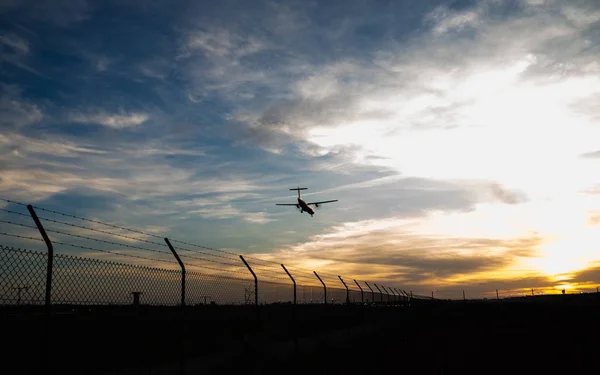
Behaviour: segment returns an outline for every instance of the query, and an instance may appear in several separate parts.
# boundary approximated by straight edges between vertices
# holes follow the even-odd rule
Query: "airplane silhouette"
[[[298,197],[297,199],[298,203],[292,204],[275,204],[281,206],[296,206],[296,208],[300,209],[300,213],[303,213],[305,211],[313,217],[315,212],[311,205],[315,205],[316,208],[318,208],[320,204],[330,203],[332,202],[336,202],[339,200],[332,200],[306,203],[301,197],[300,190],[307,190],[307,188],[303,188],[297,187],[289,190],[294,190],[298,191]]]

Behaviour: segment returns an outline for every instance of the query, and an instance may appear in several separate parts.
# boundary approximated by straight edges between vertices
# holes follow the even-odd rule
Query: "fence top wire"
[[[28,236],[13,234],[2,232],[0,232],[0,235],[8,236],[13,237],[27,239],[33,240],[41,242],[44,242],[44,240],[40,238],[37,238]]]
[[[135,229],[125,227],[107,223],[75,215],[65,213],[37,206],[32,206],[35,208],[47,212],[63,216],[94,223],[114,228],[144,235],[150,237],[163,239],[163,237]],[[239,254],[206,246],[194,244],[174,239],[170,241],[188,245],[213,251],[224,253],[237,257]],[[2,198],[0,200],[10,203],[26,206],[26,204]],[[84,229],[99,231],[101,230],[84,227]],[[123,235],[107,232],[113,235],[120,236],[125,236]],[[58,221],[50,219],[44,219],[46,220],[58,222]],[[196,250],[185,249],[188,251],[194,251]],[[253,258],[261,261],[265,261],[257,258]],[[73,224],[65,224],[69,226]],[[64,224],[66,223],[62,222],[60,223]],[[125,238],[131,238],[130,236]],[[156,244],[156,242],[150,242]],[[270,263],[276,263],[275,261]]]
[[[36,209],[58,215],[88,222],[103,225],[112,228],[140,234],[151,238],[164,239],[161,236],[139,230],[100,221],[45,208],[37,206],[32,206]],[[39,217],[42,220],[79,228],[114,236],[162,246],[162,244],[156,242],[115,233],[87,227],[52,219],[44,218]],[[230,255],[237,257],[240,255],[232,252],[207,246],[195,244],[175,239],[171,239],[172,242]],[[262,263],[266,267],[271,267],[274,269],[280,267],[281,263],[252,256],[246,254],[245,258],[254,262]],[[200,253],[207,256],[220,257],[226,259],[233,260],[232,258],[208,253],[193,249],[183,248],[177,248],[180,250]],[[55,232],[68,235],[111,244],[116,244],[109,241],[95,239],[88,237],[75,235],[64,232],[55,231]],[[315,271],[292,265],[287,267],[290,271],[297,270],[312,273]],[[231,266],[241,267],[242,265],[222,263],[206,259],[198,258],[200,260]],[[338,275],[320,271],[319,275],[338,279]],[[3,198],[0,198],[3,201],[23,206],[28,206],[23,203]],[[26,238],[40,240],[36,238],[9,234],[0,232],[0,235],[7,235],[15,237]],[[293,277],[305,278],[312,280],[311,276],[304,276],[298,273],[292,274]],[[144,250],[149,250],[145,248],[137,247],[130,245],[119,244],[117,245]],[[2,211],[27,216],[29,215],[5,209],[1,209]],[[110,251],[82,247],[81,248],[98,251],[108,252]],[[244,274],[242,271],[224,270],[218,270],[221,271],[232,272]],[[279,277],[264,275],[260,276],[281,279],[285,279],[285,277]],[[190,266],[202,267],[209,269],[214,269],[209,267],[190,264]],[[195,258],[188,255],[180,255],[182,257]],[[120,253],[112,252],[110,253],[124,255]],[[254,266],[253,268],[261,269],[260,267]],[[150,250],[151,251],[161,253],[160,251]],[[74,245],[65,244],[69,247]],[[169,261],[165,262],[174,263]],[[346,281],[345,277],[342,278]]]
[[[18,226],[24,227],[32,229],[36,229],[37,231],[37,227],[34,226],[21,223],[14,222],[6,220],[1,220],[0,218],[0,223],[4,223],[13,225]]]

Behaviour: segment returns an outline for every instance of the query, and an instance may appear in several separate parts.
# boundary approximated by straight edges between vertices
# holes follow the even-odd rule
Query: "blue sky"
[[[28,1],[0,1],[0,197],[175,236],[203,244],[374,279],[438,287],[460,283],[536,283],[545,287],[595,287],[593,276],[600,258],[599,149],[599,74],[600,8],[595,1],[512,0],[455,1],[90,1],[82,0]],[[307,187],[306,198],[340,200],[324,207],[312,218],[273,203],[294,202],[294,186]]]

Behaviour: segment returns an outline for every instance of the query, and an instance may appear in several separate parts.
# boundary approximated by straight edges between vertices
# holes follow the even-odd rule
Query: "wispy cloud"
[[[10,47],[21,53],[25,54],[29,53],[29,45],[28,41],[13,33],[8,33],[10,34],[0,35],[0,44],[2,44]]]
[[[480,14],[481,8],[468,8],[467,10],[459,11],[453,11],[444,5],[436,8],[424,18],[424,20],[430,22],[434,25],[433,30],[434,33],[439,34],[445,33],[449,31],[459,31],[465,28],[477,26],[480,21]]]
[[[60,27],[68,27],[88,19],[94,6],[89,0],[58,0],[50,2],[44,1],[15,0],[3,5],[5,11],[14,16],[27,17],[37,21],[48,22]]]
[[[134,112],[130,113],[124,113],[122,112],[118,114],[110,113],[103,111],[97,111],[90,113],[73,113],[69,115],[69,120],[76,123],[95,124],[103,125],[111,128],[120,129],[134,127],[142,124],[147,121],[150,117],[147,113],[138,113]]]
[[[5,62],[18,67],[36,75],[41,75],[38,71],[31,67],[30,63],[31,55],[31,46],[29,41],[16,32],[7,32],[3,33],[0,29],[0,62]]]
[[[381,280],[392,279],[410,286],[425,285],[429,288],[433,286],[448,284],[466,275],[478,274],[482,282],[487,278],[495,278],[506,270],[510,273],[510,269],[521,259],[535,256],[542,241],[540,237],[534,236],[510,239],[476,238],[437,236],[430,233],[419,234],[414,231],[419,221],[393,218],[347,223],[332,228],[325,233],[314,237],[310,241],[291,246],[269,255],[263,255],[306,268],[315,261],[327,262],[327,271],[353,275],[370,280]]]
[[[6,85],[2,84],[0,87],[0,111],[2,115],[0,118],[0,126],[6,129],[17,128],[34,124],[42,120],[43,114],[39,106],[26,99],[22,98],[20,89],[16,86],[12,85]]]
[[[491,185],[492,194],[499,200],[504,203],[509,204],[518,204],[527,201],[527,199],[524,195],[517,192],[513,192],[508,190],[499,184],[495,183]]]
[[[185,46],[188,53],[197,50],[199,50],[209,56],[222,57],[232,57],[236,59],[258,52],[265,48],[265,43],[254,37],[250,36],[243,36],[230,29],[217,29],[210,30],[195,30],[188,33],[187,40]]]
[[[600,150],[598,151],[590,152],[582,154],[581,157],[586,158],[600,158]]]

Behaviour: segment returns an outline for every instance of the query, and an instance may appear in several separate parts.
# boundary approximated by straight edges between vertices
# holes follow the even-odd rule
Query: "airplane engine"
[[[317,204],[314,205],[316,206],[314,207],[319,208],[319,205]]]

